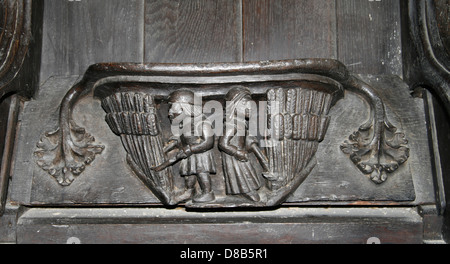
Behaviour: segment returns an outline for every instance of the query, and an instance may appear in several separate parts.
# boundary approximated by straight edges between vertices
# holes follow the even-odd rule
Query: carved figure
[[[169,102],[170,108],[169,113],[169,117],[173,125],[176,119],[184,120],[179,124],[182,129],[183,133],[170,139],[167,145],[164,149],[164,153],[168,153],[175,149],[179,149],[172,157],[153,169],[156,171],[160,171],[180,161],[179,174],[185,178],[186,190],[179,196],[177,200],[182,201],[190,198],[193,196],[196,182],[198,181],[201,191],[199,195],[193,197],[194,202],[210,202],[216,199],[211,184],[210,173],[215,174],[216,168],[212,151],[215,138],[214,133],[209,122],[207,122],[202,112],[202,105],[194,105],[195,97],[193,92],[186,90],[179,90],[172,93],[169,97]],[[197,123],[194,121],[202,121]]]
[[[258,148],[257,147],[252,137],[248,136],[247,126],[248,126],[247,120],[250,116],[249,104],[251,101],[250,92],[247,87],[238,86],[231,89],[226,96],[227,105],[226,108],[226,123],[224,127],[224,132],[223,136],[219,138],[219,148],[222,152],[222,157],[226,189],[226,193],[230,195],[235,195],[240,194],[249,199],[256,202],[260,200],[260,195],[256,192],[262,187],[263,183],[258,176],[253,166],[249,161],[248,157],[250,149]]]

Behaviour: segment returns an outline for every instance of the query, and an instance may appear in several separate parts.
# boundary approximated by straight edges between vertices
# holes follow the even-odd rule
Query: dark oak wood
[[[0,216],[4,214],[7,197],[9,181],[11,176],[10,172],[13,162],[13,155],[20,104],[20,97],[23,96],[29,98],[33,96],[38,89],[39,68],[40,64],[43,2],[37,1],[26,0],[22,1],[2,1],[1,8],[1,18],[0,29],[1,33],[0,40],[0,114]]]
[[[393,74],[402,77],[402,57],[401,34],[400,9],[399,1],[371,1],[349,0],[336,0],[337,26],[337,35],[338,59],[348,66],[350,70],[358,73],[371,74]]]
[[[1,112],[0,119],[0,162],[2,159],[3,155],[3,151],[6,141],[7,128],[8,118],[10,110],[11,101],[11,97],[3,98],[0,102],[0,114]]]
[[[189,1],[175,0],[177,1],[167,0],[159,1],[145,0],[145,47],[144,62],[175,62],[179,63],[212,62],[231,62],[240,61],[241,55],[240,47],[241,47],[240,0],[220,1],[197,0]]]
[[[92,63],[109,61],[124,62],[142,62],[143,46],[143,18],[144,6],[142,0],[132,0],[128,1],[116,0],[108,0],[107,4],[102,0],[75,1],[45,0],[43,40],[43,52],[41,78],[41,82],[54,75],[71,75],[82,74]]]
[[[0,119],[0,189],[0,217],[4,212],[7,199],[8,189],[9,184],[11,175],[11,169],[13,165],[14,160],[13,156],[14,146],[16,139],[16,133],[17,129],[18,117],[20,111],[21,103],[19,96],[15,95],[7,98],[4,102],[0,104],[0,112],[5,114]]]
[[[336,24],[335,1],[319,1],[309,0],[305,1],[285,0],[280,1],[274,0],[243,0],[243,43],[244,61],[268,60],[298,58],[336,58]]]
[[[381,188],[372,182],[351,163],[340,150],[339,145],[363,123],[369,114],[363,101],[357,95],[347,95],[344,101],[340,101],[332,110],[332,123],[328,134],[316,155],[318,163],[315,169],[299,189],[287,201],[291,203],[314,205],[383,205],[417,205],[433,203],[433,187],[430,180],[431,174],[429,152],[420,150],[427,148],[423,111],[423,101],[409,97],[408,87],[397,77],[390,78],[378,76],[363,78],[377,88],[390,112],[389,117],[399,130],[408,133],[406,137],[411,140],[411,159],[395,173]],[[36,145],[28,142],[38,142],[45,131],[54,131],[58,125],[58,107],[50,102],[61,101],[64,94],[62,87],[74,87],[89,93],[89,87],[81,88],[75,84],[76,78],[51,78],[43,87],[37,100],[26,103],[22,118],[22,131],[17,149],[16,163],[23,166],[15,166],[15,174],[12,200],[18,203],[30,205],[93,205],[154,204],[159,202],[133,172],[127,164],[125,151],[120,145],[120,141],[107,126],[99,102],[89,97],[82,99],[73,110],[74,121],[84,128],[87,133],[94,136],[97,143],[106,146],[104,150],[70,186],[63,188],[45,171],[37,166],[33,154],[36,150]],[[166,96],[176,88],[180,87],[180,83],[173,82],[161,87],[161,79],[154,79],[158,85],[147,83],[140,83],[129,74],[146,73],[153,65],[123,65],[103,64],[92,68],[86,78],[95,78],[86,82],[93,85],[107,79],[102,70],[117,70],[108,76],[122,76],[122,82],[128,76],[136,89],[150,87],[155,95]],[[200,65],[196,68],[178,64],[172,66],[184,81],[198,81],[203,80],[205,85],[197,87],[191,83],[188,87],[205,91],[215,91],[215,96],[221,97],[227,91],[218,86],[213,90],[207,86],[204,78],[200,77],[206,65]],[[220,171],[212,178],[218,194],[223,191],[223,176]],[[147,72],[149,78],[155,74],[161,77],[169,66],[154,65],[155,72]],[[112,84],[97,92],[97,96],[104,97],[115,91]],[[216,71],[229,74],[235,72],[234,68],[217,65]],[[227,77],[229,82],[242,81],[243,75]],[[40,105],[52,106],[36,112]],[[183,186],[181,177],[174,177],[179,184]],[[280,74],[280,68],[274,67],[273,70]],[[252,74],[253,80],[261,76]],[[52,195],[48,196],[48,190],[52,190]],[[218,159],[217,168],[222,165]],[[258,89],[265,91],[260,84]],[[222,75],[221,81],[227,81]],[[190,69],[191,76],[186,76]],[[272,81],[277,77],[271,75]],[[281,61],[279,65],[287,65]],[[311,62],[303,64],[311,66]],[[349,121],[349,115],[354,117]],[[166,131],[170,131],[166,124]],[[66,157],[57,156],[62,159]]]
[[[39,74],[34,74],[39,72],[41,49],[42,21],[43,1],[20,0],[22,1],[8,1],[2,2],[2,20],[0,23],[0,88],[0,100],[4,97],[16,93],[29,98],[33,96],[39,85],[38,82]]]
[[[443,43],[448,52],[450,53],[450,0],[434,0],[434,1],[436,8],[436,18],[438,27],[440,31],[440,35]]]
[[[32,209],[24,213],[18,223],[18,243],[28,243],[63,244],[72,241],[83,243],[126,243],[177,244],[182,243],[195,244],[267,244],[332,243],[348,243],[365,244],[372,238],[378,238],[381,243],[421,243],[423,228],[420,217],[414,209],[406,208],[382,208],[365,210],[361,208],[283,208],[271,211],[253,212],[210,212],[206,214],[177,210],[124,208],[122,209]],[[175,260],[179,259],[179,255],[171,256]]]
[[[1,112],[0,119],[0,215],[3,213],[5,201],[6,201],[6,195],[7,191],[8,181],[6,174],[7,168],[5,168],[10,161],[7,157],[8,151],[6,150],[10,148],[5,145],[10,145],[11,140],[6,137],[9,135],[8,130],[8,123],[9,123],[12,100],[12,97],[8,97],[1,100],[0,103],[0,114]]]
[[[46,209],[34,208],[17,218],[17,243],[65,243],[71,237],[77,237],[84,243],[168,243],[172,242],[229,243],[297,243],[336,242],[365,243],[370,236],[376,236],[384,243],[421,243],[425,239],[439,238],[440,218],[431,208],[424,216],[416,213],[424,203],[434,207],[435,200],[428,156],[427,147],[424,112],[419,98],[410,98],[407,85],[393,74],[407,78],[402,72],[408,66],[401,57],[411,50],[401,40],[402,25],[400,0],[373,1],[363,0],[188,0],[107,0],[85,0],[79,1],[45,0],[42,67],[39,74],[27,73],[28,78],[40,76],[41,84],[53,75],[76,75],[49,79],[36,99],[26,103],[21,122],[25,140],[15,143],[21,165],[16,167],[11,202],[39,207],[62,205],[69,208]],[[36,167],[31,152],[43,131],[50,131],[55,128],[58,105],[64,93],[91,64],[99,62],[225,62],[304,58],[336,58],[348,66],[351,71],[364,74],[366,80],[377,85],[395,125],[407,131],[412,147],[412,156],[404,168],[388,182],[385,190],[369,183],[339,151],[340,138],[326,138],[319,152],[319,162],[308,181],[289,198],[291,208],[264,212],[218,212],[206,214],[156,208],[143,209],[76,209],[76,205],[93,206],[144,206],[157,204],[158,200],[136,177],[126,164],[124,150],[107,127],[99,102],[83,100],[74,111],[77,121],[103,143],[108,145],[103,155],[69,188],[64,189]],[[352,116],[353,121],[364,121],[368,114],[362,110],[365,106],[357,95],[347,95],[336,107],[331,132],[341,130],[340,136],[348,136],[355,129],[342,125]],[[0,221],[0,242],[14,241],[16,233],[16,209],[11,209]],[[437,1],[440,21],[448,20],[448,0]],[[327,210],[314,208],[310,211],[297,208],[305,205],[333,207]],[[367,208],[374,206],[395,206],[387,210]],[[347,103],[358,106],[352,111],[345,111]],[[439,23],[441,33],[447,29]],[[402,102],[395,100],[396,96],[403,98]],[[214,178],[215,185],[222,178]],[[13,144],[10,135],[7,144]],[[440,146],[442,153],[448,148]]]

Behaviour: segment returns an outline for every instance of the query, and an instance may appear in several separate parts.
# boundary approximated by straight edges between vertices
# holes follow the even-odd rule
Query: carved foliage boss
[[[409,158],[406,136],[397,130],[387,119],[383,103],[370,86],[348,71],[343,64],[335,60],[317,59],[296,60],[253,63],[199,64],[97,64],[90,67],[82,80],[69,91],[61,105],[58,129],[43,135],[35,150],[36,163],[51,175],[62,185],[68,186],[106,147],[95,142],[95,138],[75,123],[71,115],[73,107],[79,99],[93,91],[95,96],[101,99],[102,106],[106,113],[105,120],[113,132],[120,137],[127,154],[127,162],[138,177],[164,205],[174,205],[182,203],[190,207],[255,207],[274,206],[283,203],[300,185],[310,173],[316,164],[315,155],[319,144],[325,137],[330,121],[329,111],[332,106],[343,97],[345,89],[363,96],[370,106],[370,118],[341,145],[342,153],[347,155],[360,171],[377,184],[382,183]],[[210,176],[217,174],[222,175],[225,197],[218,192]],[[214,116],[202,110],[214,102],[219,103]],[[184,178],[184,184],[181,188],[174,183],[175,176]]]

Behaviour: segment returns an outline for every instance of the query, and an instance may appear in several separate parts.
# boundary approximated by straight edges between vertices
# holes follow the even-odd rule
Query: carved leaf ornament
[[[341,150],[346,154],[350,156],[350,158],[363,173],[369,176],[372,181],[379,184],[386,181],[389,173],[392,173],[398,169],[409,157],[409,150],[406,146],[408,142],[405,137],[404,133],[396,133],[394,128],[391,129],[385,125],[380,139],[371,143],[373,132],[371,133],[370,129],[361,129],[353,133],[341,146]]]
[[[59,129],[53,132],[49,132],[44,135],[37,144],[37,149],[34,154],[36,157],[36,163],[45,171],[55,178],[59,184],[66,186],[70,185],[74,180],[76,176],[80,175],[85,169],[87,165],[91,164],[94,160],[96,155],[100,154],[104,150],[104,146],[95,144],[95,139],[93,136],[86,132],[84,128],[79,127],[72,121],[70,124],[70,139],[65,144],[69,151],[65,152],[63,150],[63,145],[60,141],[60,135],[61,131]]]

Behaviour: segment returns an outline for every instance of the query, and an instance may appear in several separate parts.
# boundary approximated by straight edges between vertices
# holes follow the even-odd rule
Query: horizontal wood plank
[[[203,214],[181,210],[168,210],[153,208],[144,209],[134,208],[122,208],[120,209],[32,209],[26,212],[19,218],[17,239],[18,243],[38,243],[63,244],[72,242],[83,243],[145,243],[182,244],[186,243],[215,244],[264,244],[271,243],[286,244],[309,243],[350,243],[365,244],[375,237],[382,243],[422,243],[423,222],[416,210],[408,208],[303,208],[281,208],[276,210],[257,212],[211,212]]]

